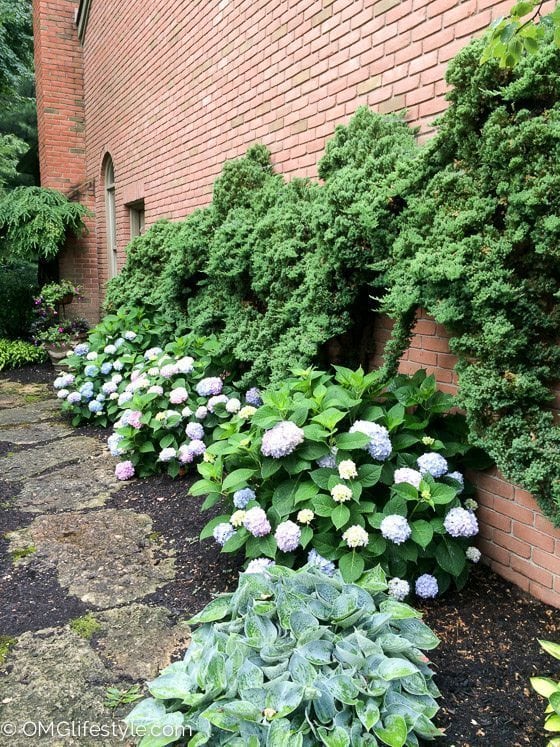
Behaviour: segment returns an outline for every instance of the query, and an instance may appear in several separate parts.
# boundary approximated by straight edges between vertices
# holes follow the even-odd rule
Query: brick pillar
[[[82,52],[74,19],[77,5],[76,0],[33,0],[33,11],[40,169],[42,186],[60,190],[71,199],[78,200],[91,209],[94,204],[94,184],[88,183],[86,174]],[[82,238],[69,240],[61,252],[59,263],[61,276],[81,283],[85,300],[71,306],[71,316],[84,316],[94,322],[99,316],[100,296],[94,221],[88,220],[88,234]]]

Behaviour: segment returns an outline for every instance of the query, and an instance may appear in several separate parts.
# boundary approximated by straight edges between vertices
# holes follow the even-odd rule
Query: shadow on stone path
[[[53,619],[54,625],[37,630],[33,623],[15,638],[0,625],[0,723],[12,725],[0,732],[0,745],[31,747],[36,744],[57,747],[130,745],[130,738],[121,736],[122,718],[130,706],[113,711],[105,705],[107,686],[116,687],[123,691],[152,677],[188,644],[189,628],[164,606],[148,604],[148,596],[168,585],[175,577],[175,559],[152,528],[152,517],[133,509],[104,507],[122,486],[113,479],[114,465],[97,438],[77,434],[59,419],[58,406],[47,386],[0,379],[0,475],[0,513],[10,514],[12,522],[0,543],[0,597],[4,611],[19,615],[24,604],[26,621],[32,620],[35,608],[41,621]],[[90,729],[86,723],[98,726],[99,735]],[[39,724],[47,731],[42,736],[38,734]],[[47,605],[41,604],[47,592]]]

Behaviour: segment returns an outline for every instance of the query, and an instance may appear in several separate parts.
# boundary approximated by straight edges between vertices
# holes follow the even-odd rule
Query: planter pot
[[[72,303],[72,302],[74,298],[74,294],[72,293],[67,293],[67,294],[63,296],[60,302],[63,306]]]
[[[61,362],[74,347],[71,345],[64,345],[47,344],[44,347],[53,365],[56,369],[63,370],[67,369],[67,366]]]
[[[70,342],[66,342],[62,344],[52,343],[44,343],[43,347],[46,351],[54,367],[61,370],[67,370],[67,365],[60,362],[74,349],[74,347],[79,343],[87,339],[88,333],[87,332],[77,334]]]

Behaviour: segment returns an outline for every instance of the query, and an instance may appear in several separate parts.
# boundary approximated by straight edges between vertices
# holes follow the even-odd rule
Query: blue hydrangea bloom
[[[256,407],[260,407],[263,403],[261,395],[261,391],[256,387],[254,387],[247,390],[245,397],[247,403],[251,405]]]
[[[217,377],[206,377],[198,382],[196,386],[196,390],[199,396],[204,396],[208,397],[218,395],[221,393],[223,386],[223,382],[221,378]]]
[[[117,457],[123,454],[125,452],[119,448],[119,443],[123,440],[123,436],[117,433],[113,433],[108,437],[107,442],[108,447],[112,456]]]
[[[189,422],[186,427],[186,435],[191,439],[198,440],[202,440],[205,434],[204,428],[200,423],[194,422]]]
[[[125,391],[120,394],[118,400],[118,405],[121,406],[129,402],[133,399],[133,394],[134,393]]]
[[[428,473],[435,478],[441,477],[447,473],[448,469],[448,465],[446,459],[440,454],[436,452],[429,452],[418,457],[417,462],[418,467],[421,473],[424,474]]]
[[[336,456],[339,449],[335,446],[331,448],[330,453],[316,460],[316,464],[321,468],[336,468]]]
[[[238,509],[244,509],[250,501],[255,500],[256,496],[255,492],[251,488],[247,487],[234,492],[233,499],[234,506]]]
[[[96,376],[98,374],[99,370],[97,366],[93,365],[87,365],[84,370],[85,375],[91,378]]]
[[[98,413],[102,411],[103,407],[102,403],[96,400],[92,400],[94,401],[89,402],[88,408],[90,412],[94,413]]]
[[[106,362],[101,365],[101,372],[103,375],[107,375],[111,372],[113,367],[112,363],[108,362]]]
[[[398,545],[407,541],[411,535],[412,531],[407,519],[403,516],[394,514],[385,517],[381,522],[380,529],[382,536],[387,539]]]
[[[420,597],[427,599],[436,597],[439,591],[437,579],[432,574],[423,574],[416,580],[415,587],[416,594]]]
[[[479,530],[477,518],[474,513],[465,509],[460,507],[456,507],[451,509],[447,514],[444,520],[444,526],[448,534],[454,538],[463,537],[471,537],[477,535]]]
[[[460,483],[460,488],[458,492],[459,494],[463,492],[464,482],[464,478],[463,474],[458,471],[452,471],[454,472],[449,472],[445,477],[450,478]]]
[[[392,446],[388,430],[385,427],[373,422],[361,420],[355,422],[348,431],[351,433],[360,432],[370,437],[370,441],[365,448],[373,458],[378,461],[384,461],[389,458],[392,451]]]
[[[74,354],[79,356],[81,357],[86,355],[89,351],[89,345],[86,343],[79,343],[74,349]]]
[[[281,458],[290,454],[304,441],[304,431],[291,421],[280,421],[269,430],[264,433],[261,445],[261,453],[265,456],[275,458]]]

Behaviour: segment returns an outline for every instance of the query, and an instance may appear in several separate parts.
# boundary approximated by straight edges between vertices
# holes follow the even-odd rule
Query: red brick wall
[[[42,186],[58,189],[89,207],[93,207],[93,185],[87,184],[85,150],[86,146],[83,93],[82,51],[78,41],[74,22],[75,0],[36,0],[33,5],[33,20],[34,32],[40,168]],[[95,232],[95,221],[88,220],[89,234],[82,239],[72,239],[60,259],[60,275],[83,285],[84,300],[73,304],[74,316],[84,316],[93,320],[97,319],[100,303],[97,258],[91,242]]]
[[[212,184],[225,160],[239,156],[257,139],[270,147],[277,170],[289,175],[316,175],[317,162],[336,124],[347,121],[361,103],[383,112],[407,109],[410,122],[420,123],[425,133],[433,117],[445,107],[443,76],[448,60],[477,32],[508,6],[509,0],[494,5],[486,0],[376,0],[298,0],[206,0],[196,3],[179,0],[128,0],[120,4],[118,13],[110,0],[93,0],[83,48],[86,113],[87,175],[100,184],[102,158],[108,150],[114,159],[117,187],[119,247],[124,248],[130,237],[129,218],[124,202],[130,188],[145,199],[147,225],[161,217],[179,218],[210,200]],[[101,273],[106,274],[103,195],[98,188],[97,195]]]
[[[429,135],[433,118],[445,109],[443,76],[448,62],[472,37],[510,9],[511,0],[219,0],[192,2],[185,0],[124,0],[117,5],[111,0],[93,0],[82,51],[85,112],[85,169],[83,159],[81,67],[76,31],[71,22],[74,0],[35,0],[42,173],[44,183],[60,186],[88,183],[87,201],[95,207],[95,223],[81,255],[67,251],[62,267],[70,273],[81,273],[91,291],[106,281],[108,272],[102,168],[107,153],[111,154],[115,167],[118,240],[121,264],[131,231],[126,203],[144,198],[147,226],[160,217],[179,218],[210,200],[212,185],[225,160],[239,156],[256,140],[270,147],[275,167],[285,175],[315,176],[317,162],[336,124],[346,122],[362,103],[382,113],[406,109],[409,121],[420,126],[423,138]],[[560,605],[557,560],[559,534],[542,518],[528,496],[497,477],[486,475],[480,484],[485,522],[482,545],[494,568],[541,598]],[[417,335],[401,366],[410,372],[421,366],[435,371],[442,389],[454,391],[456,384],[445,333],[427,318],[417,326]],[[526,542],[535,530],[542,542]],[[382,340],[388,333],[381,325],[376,335]],[[510,515],[519,508],[525,519]]]
[[[478,513],[481,530],[478,545],[484,555],[484,559],[495,571],[546,603],[560,607],[560,529],[554,528],[550,521],[543,516],[533,497],[521,488],[506,481],[495,468],[484,473],[473,473],[469,475],[477,489],[477,499],[480,505]],[[424,314],[419,314],[410,346],[401,360],[400,372],[412,373],[422,367],[436,377],[440,389],[455,394],[457,390],[457,378],[453,368],[457,358],[450,353],[448,343],[449,336],[444,329]],[[381,363],[381,351],[389,336],[392,324],[388,318],[380,316],[374,333],[377,353],[374,358],[374,366]],[[557,392],[557,399],[560,395],[560,388]]]

